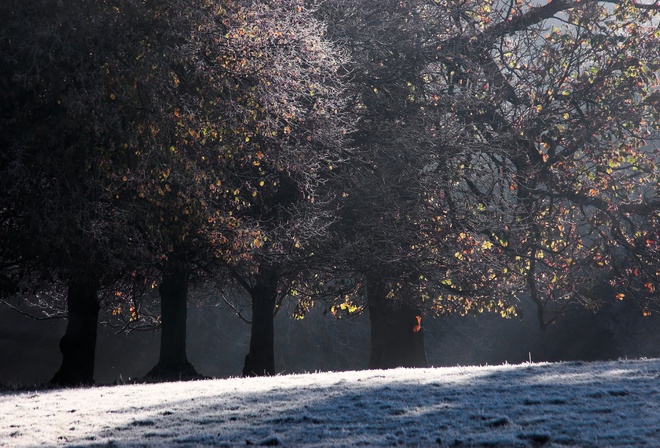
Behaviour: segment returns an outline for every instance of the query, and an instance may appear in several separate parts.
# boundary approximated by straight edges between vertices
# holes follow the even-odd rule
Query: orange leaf
[[[421,325],[422,317],[420,316],[415,316],[417,321],[417,323],[413,328],[413,332],[416,333],[420,331],[421,329]]]

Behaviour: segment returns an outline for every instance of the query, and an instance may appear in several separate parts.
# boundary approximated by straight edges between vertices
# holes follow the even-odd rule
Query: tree
[[[225,260],[228,270],[236,281],[250,296],[252,305],[251,340],[243,371],[244,375],[275,374],[273,317],[282,300],[295,289],[293,285],[311,273],[315,255],[312,246],[317,247],[333,217],[328,205],[329,192],[324,186],[333,169],[345,158],[345,135],[349,127],[346,121],[341,70],[345,57],[323,37],[325,27],[313,16],[305,1],[289,0],[276,3],[234,2],[226,11],[222,24],[227,32],[225,45],[229,51],[218,48],[225,65],[232,67],[244,88],[238,100],[235,129],[240,129],[243,141],[232,156],[233,168],[243,184],[236,191],[236,206],[233,214],[241,223],[242,234],[247,238],[241,249]]]
[[[111,80],[104,71],[105,57],[119,53],[126,41],[110,39],[114,14],[105,6],[82,1],[74,8],[65,10],[54,1],[37,2],[9,2],[3,5],[0,55],[2,108],[2,228],[10,243],[3,247],[1,259],[18,277],[44,279],[46,283],[64,283],[67,291],[69,322],[60,345],[64,362],[52,382],[67,384],[92,383],[99,288],[120,278],[124,269],[122,251],[137,235],[128,224],[128,216],[114,206],[118,189],[115,174],[130,162],[118,140],[122,118],[120,109],[113,103]]]
[[[133,49],[135,60],[127,74],[129,88],[118,101],[129,103],[137,98],[149,112],[135,139],[150,150],[143,154],[138,146],[133,148],[139,160],[137,167],[123,176],[127,183],[125,205],[139,222],[154,266],[161,272],[162,343],[160,361],[148,376],[172,378],[195,375],[185,355],[186,292],[192,276],[201,272],[217,274],[219,265],[229,265],[235,277],[256,275],[258,286],[250,290],[256,305],[265,303],[267,310],[253,313],[265,317],[264,323],[254,322],[259,335],[272,326],[273,296],[278,279],[271,280],[275,266],[279,277],[289,252],[294,251],[307,236],[299,233],[307,227],[318,234],[322,229],[316,190],[323,172],[336,163],[344,132],[341,111],[342,100],[336,75],[342,56],[321,39],[322,29],[298,1],[279,4],[252,2],[224,2],[161,6],[152,11],[158,36]]]
[[[481,267],[493,259],[484,253],[480,260],[471,260],[472,266],[453,255],[471,251],[482,242],[479,237],[461,228],[459,216],[442,209],[444,190],[451,183],[449,173],[444,171],[449,161],[472,149],[454,142],[448,132],[460,133],[460,123],[452,124],[442,139],[436,129],[448,113],[438,106],[429,71],[437,61],[437,36],[445,26],[445,18],[426,1],[388,2],[335,2],[325,5],[324,13],[331,24],[331,37],[351,52],[352,95],[357,118],[357,130],[353,135],[357,153],[351,165],[345,169],[340,183],[342,219],[335,228],[345,263],[360,275],[372,328],[372,349],[370,367],[425,366],[422,317],[431,311],[433,298],[445,292],[444,312],[467,312],[485,308],[503,310],[510,307],[504,302],[493,302],[489,297],[487,284],[478,289],[475,283],[481,283]]]
[[[3,258],[25,270],[39,271],[49,278],[69,283],[69,327],[61,345],[65,354],[62,372],[72,356],[86,368],[83,377],[58,374],[55,382],[70,384],[92,382],[94,355],[93,349],[99,306],[96,291],[102,286],[118,297],[129,290],[141,292],[161,270],[163,279],[160,289],[164,304],[164,335],[158,372],[171,376],[194,372],[185,355],[185,302],[192,261],[199,264],[215,258],[222,245],[217,235],[225,230],[226,201],[208,186],[221,183],[205,163],[211,150],[197,152],[207,143],[199,136],[210,111],[201,109],[197,122],[180,112],[204,103],[194,83],[204,80],[182,48],[194,50],[194,43],[188,35],[197,12],[204,11],[201,4],[153,5],[128,0],[114,5],[84,2],[72,12],[48,0],[39,5],[17,5],[11,14],[15,21],[5,29],[3,62],[7,101],[5,120],[7,156],[2,162],[8,194],[3,213],[3,231],[13,234],[15,244],[3,251]],[[76,354],[77,347],[89,347],[83,359]],[[134,308],[130,320],[139,318]]]
[[[527,2],[396,2],[390,5],[333,4],[327,7],[333,37],[353,52],[356,107],[361,113],[355,140],[363,151],[343,187],[347,198],[341,232],[354,266],[366,276],[368,286],[380,278],[367,297],[405,295],[416,311],[402,325],[410,332],[419,328],[418,318],[425,303],[436,313],[496,311],[508,316],[516,312],[511,297],[526,290],[538,306],[541,326],[549,324],[543,316],[549,305],[560,308],[586,299],[584,282],[604,267],[623,280],[639,275],[638,290],[653,292],[657,261],[657,201],[651,197],[657,189],[654,152],[638,150],[651,129],[657,129],[657,60],[652,49],[657,46],[657,26],[652,22],[659,5],[621,2],[610,7],[598,2],[550,1],[546,6]],[[392,315],[404,316],[411,314],[399,308]],[[400,365],[401,360],[378,366]],[[374,345],[391,348],[391,342]]]
[[[657,254],[654,250],[658,204],[657,198],[656,151],[640,149],[658,123],[657,73],[660,66],[655,50],[658,44],[657,14],[660,7],[656,4],[554,1],[541,5],[526,2],[506,3],[468,3],[457,13],[452,5],[436,4],[450,22],[449,33],[438,42],[438,62],[429,81],[436,85],[434,95],[447,114],[441,129],[460,122],[470,131],[455,138],[455,144],[472,145],[476,150],[452,161],[455,187],[444,190],[450,206],[461,212],[464,229],[488,237],[488,245],[500,248],[509,281],[523,285],[537,305],[540,325],[544,328],[561,314],[563,308],[587,300],[586,292],[595,272],[603,271],[616,284],[639,274],[641,287],[650,293],[657,286],[652,278],[657,271]],[[543,315],[549,306],[556,309],[548,321]]]
[[[6,143],[15,153],[2,162],[14,180],[25,174],[36,183],[14,189],[6,206],[5,232],[19,226],[26,232],[16,247],[21,261],[82,245],[89,249],[81,264],[94,271],[90,280],[71,286],[68,291],[90,306],[68,306],[70,310],[85,310],[90,325],[87,340],[95,330],[98,305],[93,289],[101,285],[102,275],[120,296],[128,289],[115,281],[124,274],[130,280],[150,284],[160,271],[162,343],[159,362],[149,376],[171,378],[196,375],[186,356],[185,324],[187,287],[193,275],[214,270],[213,264],[226,263],[239,272],[263,247],[260,263],[284,265],[288,251],[295,251],[308,236],[295,234],[309,226],[309,232],[321,232],[317,187],[323,173],[336,163],[344,132],[341,111],[342,100],[336,75],[342,56],[321,39],[322,29],[300,2],[273,5],[255,2],[142,4],[128,1],[114,5],[83,5],[75,14],[67,14],[59,5],[44,2],[45,9],[28,9],[35,25],[24,42],[16,37],[30,21],[26,19],[6,33],[6,61],[11,70],[5,78],[11,100],[15,74],[31,68],[12,68],[15,51],[25,51],[18,61],[27,64],[47,48],[44,38],[49,31],[55,35],[60,53],[52,52],[55,64],[36,67],[24,90],[35,98],[27,103],[25,120],[17,120],[15,110],[7,110],[7,126],[13,131]],[[57,174],[22,164],[26,132],[13,124],[31,124],[34,104],[44,95],[38,90],[44,82],[57,118],[71,126],[71,141],[56,141],[49,128],[43,137],[50,145],[30,145],[37,154],[59,161],[58,173],[65,173],[77,156],[88,170],[65,176],[66,187],[75,178],[81,185],[74,200],[85,202],[96,226],[88,241],[71,233],[85,232],[87,223],[71,223],[69,234],[56,233],[66,228],[60,224],[47,229],[61,236],[56,245],[45,236],[32,247],[28,241],[35,233],[24,224],[43,229],[40,218],[27,217],[17,224],[21,208],[19,197],[30,195]],[[63,221],[71,214],[61,197],[48,188],[39,198],[49,202]],[[71,270],[70,263],[43,263],[38,267],[60,275]],[[52,86],[46,82],[70,75],[72,85]],[[94,34],[121,36],[111,43],[93,38]],[[62,107],[61,91],[71,95],[70,108]],[[89,29],[74,27],[75,21],[86,21],[93,16]],[[41,15],[44,10],[53,12],[55,26]],[[107,242],[130,230],[115,246]],[[135,307],[128,322],[139,320]],[[86,131],[86,140],[79,137],[81,128]],[[2,259],[15,256],[7,250]],[[94,353],[85,361],[89,367]]]

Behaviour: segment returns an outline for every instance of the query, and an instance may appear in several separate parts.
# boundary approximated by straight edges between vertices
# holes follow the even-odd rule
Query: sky
[[[660,359],[600,362],[532,363],[493,366],[351,371],[276,376],[267,378],[237,378],[154,384],[139,384],[85,388],[0,393],[0,447],[75,446],[149,447],[294,446],[326,447],[349,446],[543,446],[554,447],[660,446]]]

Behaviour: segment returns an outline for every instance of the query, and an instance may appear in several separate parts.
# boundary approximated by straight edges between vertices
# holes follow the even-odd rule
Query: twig
[[[24,311],[11,304],[4,299],[0,299],[0,302],[9,308],[22,315],[30,318],[36,320],[46,320],[63,319],[67,318],[67,314],[63,312],[57,313],[52,315],[40,316],[36,316],[30,313]]]
[[[231,302],[227,299],[223,293],[220,293],[220,295],[223,300],[236,314],[240,319],[247,323],[251,325],[252,321],[244,317],[241,311]]]

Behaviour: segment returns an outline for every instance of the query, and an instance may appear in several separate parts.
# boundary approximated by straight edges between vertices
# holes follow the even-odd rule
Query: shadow
[[[93,409],[49,409],[50,414],[70,412],[62,433],[52,440],[40,439],[41,444],[65,443],[69,446],[239,446],[243,445],[324,446],[502,446],[660,446],[660,431],[658,427],[660,388],[660,360],[601,363],[526,364],[476,368],[420,369],[403,369],[392,371],[343,372],[316,376],[298,375],[289,377],[263,378],[98,388],[100,398]],[[40,424],[38,420],[14,422],[12,430],[16,436]],[[61,391],[61,401],[67,401],[66,391]],[[0,439],[9,435],[0,427]]]

